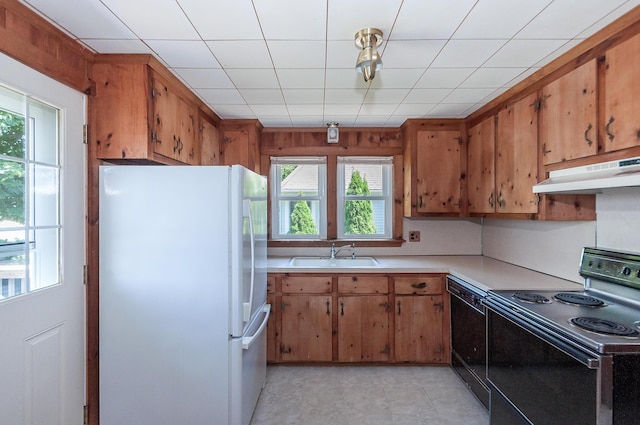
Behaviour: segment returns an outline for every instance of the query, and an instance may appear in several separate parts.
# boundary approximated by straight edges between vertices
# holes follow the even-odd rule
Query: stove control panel
[[[609,251],[593,248],[584,248],[581,261],[580,272],[581,276],[620,284],[638,289],[640,289],[640,255],[626,252],[617,252]]]

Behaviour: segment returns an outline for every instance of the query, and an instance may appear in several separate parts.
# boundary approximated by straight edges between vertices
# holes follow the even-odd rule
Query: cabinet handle
[[[611,133],[610,128],[613,122],[615,121],[613,116],[611,116],[608,122],[605,127],[605,131],[610,141],[613,141],[615,136]]]
[[[588,146],[592,146],[593,142],[589,137],[589,133],[593,128],[592,124],[590,122],[584,134],[584,137],[587,142]]]
[[[504,208],[504,207],[506,203],[502,197],[501,192],[498,195],[497,200],[497,204],[500,208]]]
[[[544,143],[542,147],[542,151],[543,155],[547,155],[546,154],[551,152],[551,150],[547,150],[546,147],[546,143]]]
[[[422,208],[423,206],[423,202],[422,195],[420,195],[419,198],[419,208]]]
[[[341,316],[344,316],[344,303],[342,302],[340,303],[341,307]]]
[[[399,316],[401,313],[401,303],[399,300],[397,303],[397,312]]]
[[[191,158],[194,158],[195,154],[194,148],[192,148],[189,154],[190,159]]]
[[[489,206],[492,208],[494,207],[494,192],[492,191],[488,199]]]
[[[329,315],[330,315],[330,302],[328,298],[326,301],[326,314]]]
[[[411,284],[411,287],[417,289],[421,289],[427,287],[426,282],[421,282],[419,283],[415,283]]]

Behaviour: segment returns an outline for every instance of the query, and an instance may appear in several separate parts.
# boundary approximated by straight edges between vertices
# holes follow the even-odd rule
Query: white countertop
[[[293,267],[289,266],[290,257],[269,257],[267,261],[267,273],[273,273],[429,273],[449,273],[483,290],[520,290],[527,289],[550,290],[578,290],[582,288],[582,284],[552,276],[483,256],[375,256],[381,265],[377,267],[337,267],[325,268],[303,267]]]

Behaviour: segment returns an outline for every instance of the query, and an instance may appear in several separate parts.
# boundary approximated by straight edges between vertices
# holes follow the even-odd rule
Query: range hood
[[[606,162],[554,171],[549,172],[549,178],[533,186],[533,193],[559,193],[586,194],[601,193],[603,189],[611,188],[624,187],[640,186],[640,157],[619,160]]]

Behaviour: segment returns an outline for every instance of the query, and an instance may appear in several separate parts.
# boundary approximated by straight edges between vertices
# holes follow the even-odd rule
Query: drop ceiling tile
[[[441,68],[453,68],[476,67],[481,65],[504,45],[507,40],[450,40],[437,57],[432,64],[432,67]]]
[[[277,105],[281,104],[284,105],[285,103],[281,90],[277,89],[240,89],[239,91],[242,96],[248,104],[253,105],[260,104]]]
[[[325,102],[331,104],[362,104],[366,95],[366,89],[325,89]]]
[[[566,40],[511,40],[483,65],[487,67],[528,67],[532,66],[546,56],[560,47],[568,41]]]
[[[75,0],[21,0],[32,7],[66,30],[76,38],[87,38],[94,39],[98,38],[111,39],[132,39],[137,37],[117,17],[98,0],[84,0],[79,2]]]
[[[282,92],[287,104],[318,104],[322,105],[324,101],[324,89],[284,89]]]
[[[628,0],[621,6],[616,9],[612,12],[600,19],[593,25],[588,28],[576,36],[577,39],[585,39],[592,35],[598,31],[605,26],[609,24],[634,8],[640,5],[640,0]]]
[[[265,127],[292,127],[293,125],[290,116],[274,116],[262,115],[257,117],[262,125]]]
[[[193,27],[178,4],[175,0],[100,0],[115,14],[139,37],[143,39],[170,40],[195,40],[200,38]]]
[[[524,72],[529,68],[492,68],[484,67],[478,69],[462,83],[460,84],[459,88],[495,88],[504,86]]]
[[[90,48],[98,53],[109,54],[109,53],[120,54],[152,54],[153,52],[148,46],[138,39],[131,39],[127,40],[119,39],[83,39],[82,42]]]
[[[278,79],[282,88],[285,89],[319,89],[324,87],[325,74],[324,69],[285,69],[281,68],[276,70]]]
[[[270,88],[275,89],[279,88],[278,80],[277,80],[275,72],[273,69],[226,69],[227,74],[237,88]]]
[[[339,89],[354,89],[356,88],[365,90],[369,88],[369,84],[365,83],[363,79],[362,74],[357,72],[354,68],[347,69],[326,69],[326,85],[328,88]]]
[[[356,117],[359,112],[361,108],[362,104],[325,104],[324,111],[325,115],[330,115],[335,116],[344,115]]]
[[[276,105],[252,105],[251,108],[257,117],[261,115],[268,116],[289,116],[289,112],[285,105],[278,104]]]
[[[546,56],[536,63],[534,66],[539,68],[549,63],[556,58],[560,56],[579,44],[582,40],[576,39],[568,41],[557,49],[551,52]]]
[[[158,55],[163,60],[172,68],[220,68],[219,64],[206,45],[203,41],[171,40],[148,40],[147,43]]]
[[[454,39],[508,39],[512,37],[524,26],[529,22],[549,4],[553,0],[482,0],[477,3],[453,36]]]
[[[438,104],[426,115],[430,118],[465,118],[464,112],[475,104]]]
[[[423,117],[431,110],[436,106],[436,103],[419,103],[411,104],[403,103],[398,107],[394,113],[394,115],[403,116]]]
[[[325,42],[321,41],[287,41],[271,40],[267,41],[269,50],[274,64],[277,68],[324,68],[325,64]]]
[[[224,70],[220,69],[187,68],[186,68],[171,69],[176,74],[190,87],[194,89],[208,88],[227,89],[235,88],[234,86]]]
[[[368,116],[370,115],[359,115],[354,124],[355,127],[379,127],[384,126],[384,123],[389,119],[389,115],[384,115],[378,116],[374,115]]]
[[[386,68],[384,67],[378,71],[374,79],[370,84],[371,89],[381,89],[412,88],[424,72],[424,69],[398,69]],[[352,72],[362,79],[362,74],[358,73],[354,70]]]
[[[624,3],[624,0],[591,0],[569,1],[555,1],[530,23],[516,35],[516,39],[570,39],[581,33],[584,29],[589,27],[603,16],[609,13]],[[578,7],[580,12],[576,13]]]
[[[246,105],[246,102],[237,90],[233,89],[194,89],[195,93],[207,103],[219,105]]]
[[[385,39],[392,27],[403,0],[369,0],[365,3],[354,1],[328,1],[328,9],[327,36],[329,40],[354,40],[354,36],[359,30],[370,27],[377,28],[383,31]]]
[[[224,68],[269,68],[273,66],[266,44],[263,40],[226,40],[222,41],[207,41],[206,43],[213,53],[220,64]]]
[[[335,114],[328,114],[325,109],[325,113],[323,121],[326,125],[327,122],[338,122],[340,127],[353,127],[355,122],[357,118],[357,115]]]
[[[428,68],[425,72],[415,86],[415,88],[453,88],[457,87],[475,71],[475,68]]]
[[[326,34],[326,2],[310,0],[252,0],[257,13],[260,25],[266,39],[271,40],[325,40]]]
[[[407,116],[403,115],[401,116],[397,115],[393,115],[388,118],[388,119],[384,124],[384,126],[389,127],[400,127],[407,119],[411,117],[412,116]]]
[[[479,102],[491,94],[496,90],[492,88],[459,88],[454,90],[444,99],[443,99],[441,103],[445,103],[452,104],[452,103],[459,104],[463,103],[470,104],[474,104]]]
[[[255,116],[251,109],[246,105],[221,105],[213,103],[208,104],[214,112],[223,119],[228,119],[241,118],[248,119],[255,118]]]
[[[432,62],[447,42],[444,40],[405,40],[401,41],[389,41],[386,46],[382,58],[385,69],[394,68],[427,68]]]
[[[207,0],[177,0],[180,5],[204,40],[235,40],[262,39],[262,33],[251,1],[237,1],[229,0],[225,1],[223,6],[218,2]]]
[[[370,116],[375,115],[379,116],[382,115],[390,115],[394,113],[398,106],[397,102],[396,104],[363,104],[360,110],[359,116],[368,115]]]
[[[389,35],[389,40],[410,39],[448,39],[454,32],[471,9],[477,0],[460,0],[452,1],[430,0],[405,0],[403,4],[394,26],[393,33]]]
[[[390,103],[399,104],[406,96],[409,93],[410,89],[378,89],[374,90],[369,90],[365,98],[364,103],[370,103],[368,104],[377,103]]]
[[[422,104],[435,104],[441,102],[448,94],[452,92],[452,89],[412,89],[404,100],[405,104],[417,103]]]
[[[291,121],[294,126],[299,127],[324,127],[326,124],[323,115],[317,116],[309,116],[299,115],[297,116],[291,116]]]
[[[323,116],[323,104],[292,104],[287,106],[289,113],[292,117],[295,116],[305,115],[308,116],[312,115],[316,115]]]
[[[346,68],[355,69],[355,66],[359,52],[359,49],[353,40],[342,40],[338,41],[327,41],[327,68]],[[382,52],[384,43],[380,47],[379,51]]]

